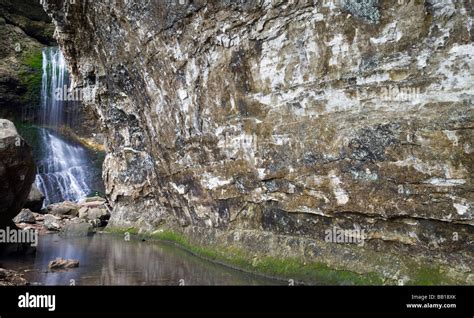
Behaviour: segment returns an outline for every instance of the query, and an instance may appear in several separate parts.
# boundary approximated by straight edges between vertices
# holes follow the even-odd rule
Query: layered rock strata
[[[435,0],[417,1],[224,1],[172,1],[46,0],[45,7],[56,25],[58,40],[66,56],[77,87],[83,90],[88,106],[96,111],[106,136],[107,152],[103,175],[113,211],[111,225],[118,227],[134,227],[151,232],[164,227],[179,231],[200,245],[240,247],[251,255],[293,257],[359,273],[375,272],[389,282],[409,283],[414,273],[428,265],[449,282],[473,284],[473,115],[473,59],[472,4],[468,1]],[[363,244],[342,244],[329,235],[341,231],[363,234]]]

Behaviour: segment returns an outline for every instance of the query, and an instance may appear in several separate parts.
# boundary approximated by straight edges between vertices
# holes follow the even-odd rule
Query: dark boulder
[[[29,283],[22,275],[17,272],[12,270],[8,270],[1,268],[0,269],[0,286],[27,286],[30,284]]]
[[[84,222],[79,221],[81,222],[72,222],[68,223],[63,227],[61,235],[63,237],[86,237],[93,234],[93,226],[89,223]]]
[[[23,209],[14,219],[13,221],[16,223],[22,223],[31,224],[35,224],[36,222],[36,218],[32,211],[28,209]]]
[[[25,142],[18,133],[13,123],[4,119],[0,119],[0,229],[6,227],[12,223],[12,219],[21,211],[30,192],[31,186],[34,180],[36,171],[35,164],[32,155],[31,149]]]
[[[24,206],[25,209],[28,209],[34,212],[38,212],[38,213],[42,212],[43,206],[43,205],[45,198],[44,194],[37,188],[35,184],[32,185],[32,186],[26,202]]]
[[[43,224],[44,228],[45,228],[50,231],[59,231],[62,229],[62,225],[60,217],[57,217],[51,214],[48,214],[44,216],[44,222]]]

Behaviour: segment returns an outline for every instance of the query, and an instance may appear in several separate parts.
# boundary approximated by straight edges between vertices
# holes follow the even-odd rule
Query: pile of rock
[[[11,270],[5,270],[7,269],[0,268],[0,286],[25,286],[29,285],[29,283],[22,275],[15,271]]]
[[[26,231],[29,230],[34,230],[40,234],[44,234],[49,231],[43,226],[44,219],[44,215],[32,211],[28,209],[23,209],[13,220],[18,228]]]
[[[78,212],[78,217],[92,223],[96,227],[104,227],[107,225],[111,215],[105,199],[98,197],[87,198],[84,202],[80,204],[80,208]]]
[[[89,223],[96,228],[105,227],[110,219],[110,213],[105,199],[98,197],[91,197],[93,198],[88,198],[83,202],[79,203],[75,203],[67,201],[61,203],[49,205],[47,208],[49,214],[57,217],[67,222],[68,220],[83,221]]]
[[[23,209],[14,220],[18,227],[24,229],[34,229],[38,230],[40,234],[51,232],[61,232],[66,236],[79,236],[91,234],[94,228],[100,228],[106,226],[110,217],[110,213],[105,199],[98,197],[87,198],[84,202],[76,203],[67,201],[50,205],[40,213],[33,212],[29,209]]]

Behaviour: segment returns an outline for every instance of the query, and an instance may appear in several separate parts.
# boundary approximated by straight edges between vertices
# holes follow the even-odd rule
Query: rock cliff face
[[[0,117],[12,119],[24,119],[33,120],[37,113],[37,108],[40,103],[40,96],[42,73],[41,48],[47,45],[53,45],[54,40],[53,36],[54,28],[51,20],[42,8],[38,0],[0,0]]]
[[[89,107],[96,111],[107,139],[107,153],[103,175],[113,209],[111,224],[118,227],[136,227],[148,232],[169,227],[184,234],[197,244],[238,246],[257,258],[261,255],[298,258],[360,273],[376,272],[388,283],[406,283],[428,263],[433,274],[442,274],[442,280],[473,284],[473,237],[473,70],[474,54],[471,1],[442,0],[410,1],[247,1],[174,1],[47,0],[44,7],[56,23],[58,40],[67,57],[76,85],[82,88]],[[336,243],[328,237],[328,232],[339,230],[364,233],[364,246]]]

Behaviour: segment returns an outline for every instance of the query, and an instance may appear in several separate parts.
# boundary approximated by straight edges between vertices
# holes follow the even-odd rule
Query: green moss
[[[23,102],[29,104],[38,104],[40,97],[39,93],[41,86],[42,81],[41,76],[38,76],[37,74],[25,72],[22,72],[19,74],[22,86],[26,87],[27,93],[23,97]]]
[[[209,260],[215,262],[227,265],[245,271],[283,279],[323,285],[383,285],[383,280],[378,274],[372,273],[363,275],[349,271],[332,269],[321,263],[305,263],[298,259],[294,258],[278,258],[265,256],[260,258],[251,257],[242,250],[234,247],[220,248],[206,246],[206,247],[194,245],[187,238],[182,235],[172,231],[164,230],[148,235],[141,235],[139,236],[162,241],[172,242],[176,244],[195,255]],[[121,234],[126,232],[137,235],[138,231],[133,228],[126,229],[108,228],[108,233]]]
[[[42,72],[42,66],[43,62],[42,57],[42,50],[40,49],[35,49],[31,51],[26,53],[23,58],[23,64],[27,66],[31,69],[37,71]]]
[[[28,123],[17,120],[15,120],[14,123],[20,136],[34,149],[38,148],[40,143],[40,138],[37,127]]]
[[[36,48],[31,51],[25,52],[22,58],[22,64],[23,66],[19,73],[20,83],[21,81],[22,86],[26,88],[26,92],[23,96],[22,102],[27,105],[35,106],[39,105],[40,99],[40,94],[42,82],[42,49]]]
[[[411,285],[424,285],[422,286],[431,285],[456,284],[453,282],[447,281],[447,277],[441,273],[440,268],[435,266],[428,266],[418,267],[415,265],[413,265],[415,268],[412,279],[406,284]]]

